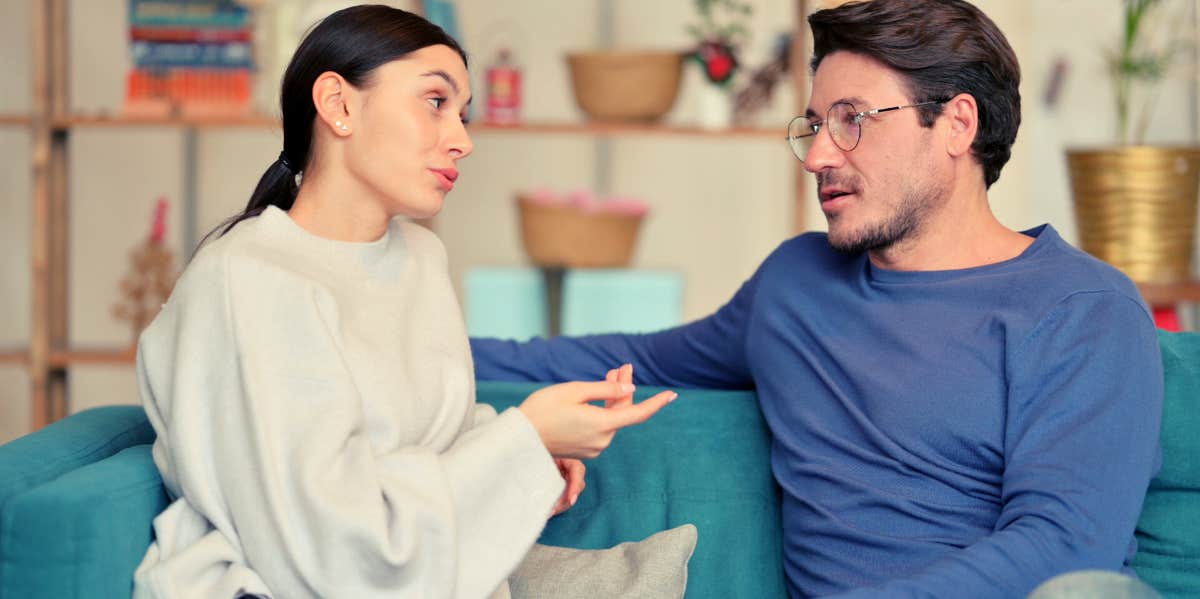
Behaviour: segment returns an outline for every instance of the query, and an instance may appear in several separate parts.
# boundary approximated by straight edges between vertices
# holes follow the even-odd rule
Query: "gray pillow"
[[[687,565],[697,543],[697,531],[694,525],[687,524],[652,535],[639,542],[626,542],[609,549],[586,550],[540,545],[535,545],[508,580],[512,599],[570,599],[663,598],[683,598],[687,583]]]

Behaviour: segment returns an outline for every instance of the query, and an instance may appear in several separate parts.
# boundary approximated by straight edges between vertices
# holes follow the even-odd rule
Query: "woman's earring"
[[[335,121],[335,126],[339,128],[340,128],[341,131],[347,131],[349,130],[348,126],[344,124],[340,121]]]

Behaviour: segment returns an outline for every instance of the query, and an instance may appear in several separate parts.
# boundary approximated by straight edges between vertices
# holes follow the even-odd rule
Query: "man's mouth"
[[[829,202],[848,195],[853,195],[855,192],[851,190],[835,189],[827,189],[821,191],[819,195],[822,204]]]

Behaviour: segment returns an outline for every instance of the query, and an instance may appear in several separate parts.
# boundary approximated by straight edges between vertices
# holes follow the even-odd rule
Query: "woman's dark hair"
[[[813,13],[808,19],[813,33],[814,49],[811,66],[814,72],[825,57],[834,52],[846,51],[870,57],[894,71],[905,80],[913,103],[948,99],[962,93],[973,95],[978,107],[979,126],[971,151],[983,168],[986,186],[990,187],[998,178],[1002,167],[1009,160],[1021,119],[1019,86],[1020,70],[1015,54],[998,27],[978,8],[962,0],[874,0],[850,3]],[[919,108],[922,126],[931,127],[944,108],[942,104]]]
[[[283,76],[280,95],[283,133],[283,151],[261,177],[245,209],[227,220],[207,235],[200,245],[219,230],[222,236],[240,222],[257,215],[271,205],[290,210],[298,192],[295,176],[307,168],[311,155],[314,124],[317,114],[312,98],[312,89],[317,78],[324,72],[335,72],[356,88],[367,87],[376,68],[426,47],[442,44],[453,49],[467,62],[466,54],[457,42],[439,27],[415,14],[383,5],[360,5],[333,12],[308,33],[295,52]]]

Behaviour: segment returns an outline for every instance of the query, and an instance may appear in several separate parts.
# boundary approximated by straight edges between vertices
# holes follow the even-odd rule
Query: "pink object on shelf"
[[[162,243],[166,234],[166,216],[168,204],[165,198],[159,198],[156,204],[153,218],[151,231],[149,239],[154,243]]]
[[[593,193],[587,190],[580,189],[572,192],[567,197],[568,204],[582,212],[591,212],[596,210],[597,206],[596,198]]]
[[[562,203],[565,200],[559,196],[556,192],[548,188],[538,188],[529,193],[525,196],[532,202],[542,205],[550,205]]]
[[[618,197],[612,197],[598,204],[598,210],[605,213],[626,215],[631,216],[643,216],[647,214],[649,210],[649,206],[646,202],[632,198]]]

